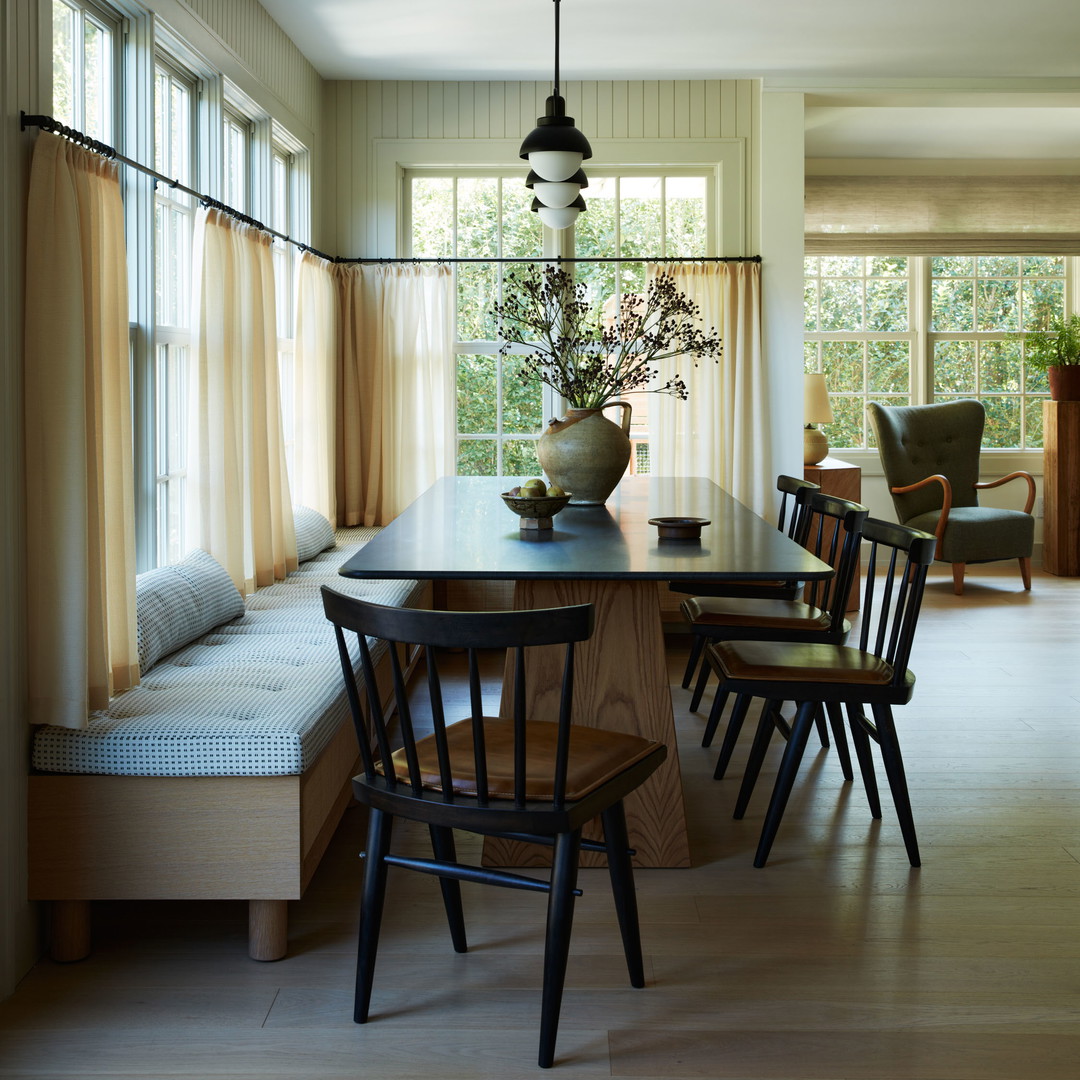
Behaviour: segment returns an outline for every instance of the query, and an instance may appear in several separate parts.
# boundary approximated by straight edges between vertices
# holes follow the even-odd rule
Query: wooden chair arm
[[[952,502],[952,491],[950,482],[944,475],[935,474],[910,485],[890,488],[891,493],[902,494],[918,490],[932,483],[939,483],[943,490],[943,500],[940,517],[935,532],[937,543],[935,558],[941,558],[943,539]]]
[[[1036,488],[1035,481],[1032,475],[1025,471],[1016,471],[994,481],[986,482],[978,482],[974,485],[976,489],[984,489],[996,487],[1015,479],[1022,478],[1028,483],[1028,496],[1024,512],[1030,514],[1033,507],[1036,495]]]

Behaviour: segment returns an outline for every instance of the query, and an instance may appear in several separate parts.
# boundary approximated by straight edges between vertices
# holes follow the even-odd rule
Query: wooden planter
[[[1051,399],[1057,401],[1080,401],[1080,365],[1075,365],[1052,366],[1048,368],[1048,375]]]

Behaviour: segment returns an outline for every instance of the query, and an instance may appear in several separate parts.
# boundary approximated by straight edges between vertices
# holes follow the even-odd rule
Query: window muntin
[[[117,94],[114,46],[116,25],[94,7],[65,0],[52,0],[53,58],[53,114],[56,119],[106,144],[114,143],[114,120]]]
[[[1066,310],[1068,260],[1058,256],[815,256],[805,259],[805,370],[826,373],[835,420],[823,429],[833,448],[866,449],[874,444],[865,416],[866,403],[913,404],[973,397],[982,401],[988,413],[983,446],[989,449],[1039,449],[1042,444],[1042,403],[1048,391],[1045,373],[1025,368],[1023,346],[1017,335]]]
[[[457,298],[457,467],[459,474],[533,475],[540,470],[534,447],[546,418],[561,412],[561,404],[548,388],[526,384],[518,378],[520,346],[501,359],[492,312],[510,265],[458,263],[455,267]],[[532,196],[517,173],[509,176],[485,170],[417,170],[407,174],[408,238],[411,255],[418,257],[496,258],[519,257],[534,258],[553,249],[536,214],[530,212]],[[574,255],[612,259],[618,256],[689,257],[706,254],[711,240],[711,179],[705,172],[640,170],[602,175],[590,171],[586,213],[579,216],[573,229]],[[615,310],[623,294],[645,289],[646,264],[610,262],[570,264],[592,303]],[[634,397],[632,471],[648,472],[648,394]]]

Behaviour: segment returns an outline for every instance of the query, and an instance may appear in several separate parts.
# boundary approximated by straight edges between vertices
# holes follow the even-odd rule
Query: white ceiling
[[[838,107],[834,99],[808,109],[808,157],[1022,157],[1080,158],[1080,0],[605,0],[565,0],[560,5],[562,79],[691,79],[757,77],[818,85],[857,80],[913,85],[913,81],[1017,80],[1018,90],[1030,90],[1032,80],[1058,79],[1061,93],[1050,108],[986,108],[988,101],[964,106],[857,108]],[[261,0],[263,5],[326,79],[551,80],[554,60],[554,9],[551,0]]]

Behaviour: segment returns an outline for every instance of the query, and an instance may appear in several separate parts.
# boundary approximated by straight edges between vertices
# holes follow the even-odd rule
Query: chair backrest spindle
[[[894,668],[893,682],[899,683],[904,680],[922,600],[929,565],[933,561],[936,541],[933,535],[875,519],[867,519],[862,536],[869,543],[859,648],[881,657]]]

